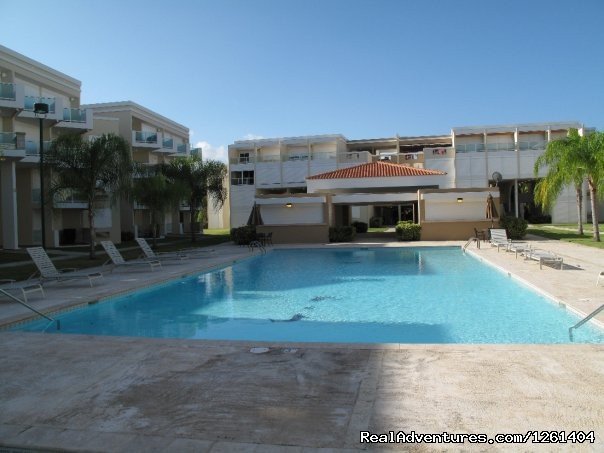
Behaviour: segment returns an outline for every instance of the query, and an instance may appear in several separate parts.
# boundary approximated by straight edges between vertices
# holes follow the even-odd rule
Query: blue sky
[[[191,128],[193,145],[202,142],[208,157],[223,158],[227,144],[246,137],[276,137],[298,135],[340,133],[351,139],[447,133],[451,127],[490,124],[575,120],[604,130],[604,26],[604,0],[546,1],[312,0],[117,1],[111,0],[40,1],[0,0],[2,15],[1,44],[82,81],[82,102],[87,103],[132,100]]]

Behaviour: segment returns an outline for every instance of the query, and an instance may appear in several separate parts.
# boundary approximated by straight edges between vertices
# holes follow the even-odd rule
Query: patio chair
[[[529,249],[525,254],[526,259],[534,260],[539,262],[541,270],[544,263],[556,264],[559,263],[562,270],[563,266],[563,258],[559,256],[552,252],[540,249]]]
[[[108,255],[113,266],[112,271],[117,267],[127,267],[145,265],[149,265],[152,271],[157,267],[162,267],[161,262],[156,259],[149,259],[126,261],[118,250],[115,246],[112,241],[101,241],[101,244],[105,251]]]
[[[515,254],[516,260],[518,256],[518,254],[522,254],[529,253],[531,249],[531,245],[525,242],[518,242],[510,241],[507,246],[506,251],[510,252],[514,252]]]
[[[159,260],[168,259],[168,260],[175,259],[181,260],[191,258],[200,258],[202,254],[206,254],[214,252],[214,249],[202,250],[204,249],[188,249],[171,252],[155,252],[144,238],[137,238],[136,241],[143,251],[145,257],[149,259],[155,259]]]
[[[39,281],[22,281],[18,282],[12,279],[0,279],[0,290],[7,292],[11,290],[20,290],[25,302],[28,302],[28,294],[35,292],[41,292],[43,298],[45,298],[45,293],[43,287]]]
[[[91,287],[94,285],[92,283],[94,279],[103,278],[103,274],[100,272],[87,272],[85,271],[79,272],[74,268],[57,269],[45,251],[42,247],[31,247],[26,249],[28,253],[34,262],[40,274],[40,281],[42,285],[46,281],[55,281],[59,282],[74,279],[83,278],[87,278]]]

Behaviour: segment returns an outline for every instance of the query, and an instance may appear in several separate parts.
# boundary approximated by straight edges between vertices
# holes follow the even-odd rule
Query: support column
[[[2,188],[1,192],[2,194],[0,202],[0,211],[2,214],[2,244],[5,249],[18,249],[18,227],[17,204],[15,161],[6,160],[0,163],[0,183]]]
[[[518,219],[519,215],[519,201],[518,197],[519,197],[518,183],[518,179],[515,179],[514,181],[514,185],[515,205],[515,215]]]

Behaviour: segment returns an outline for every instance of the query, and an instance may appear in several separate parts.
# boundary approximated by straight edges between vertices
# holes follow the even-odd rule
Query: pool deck
[[[604,345],[406,345],[310,344],[210,341],[35,334],[0,331],[0,446],[75,451],[250,451],[356,451],[360,449],[434,451],[429,444],[368,445],[359,443],[361,429],[379,433],[403,431],[421,433],[525,433],[529,430],[595,431],[596,443],[573,444],[439,445],[437,450],[551,451],[556,450],[602,451],[604,447]],[[535,246],[554,251],[565,258],[563,271],[527,261],[486,245],[479,249],[472,245],[468,251],[549,294],[568,307],[586,313],[604,303],[604,285],[595,287],[597,274],[604,269],[604,251],[558,241],[532,240]],[[31,305],[44,311],[81,304],[249,257],[248,249],[225,244],[215,247],[217,255],[165,266],[162,271],[142,272],[119,270],[106,276],[103,283],[92,288],[82,281],[48,285],[45,300],[32,294]],[[22,307],[3,298],[0,302],[0,323],[12,322],[30,315]],[[381,243],[353,244],[357,246],[404,246],[461,245],[457,242]],[[268,354],[253,354],[248,351],[255,346],[270,346]],[[337,244],[316,246],[347,247]]]

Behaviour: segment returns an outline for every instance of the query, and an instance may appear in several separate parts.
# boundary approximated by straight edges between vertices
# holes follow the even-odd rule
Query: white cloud
[[[259,140],[264,138],[263,136],[249,133],[247,134],[245,134],[242,138],[242,140]]]
[[[228,151],[226,146],[224,145],[215,146],[206,141],[200,141],[194,144],[194,148],[202,148],[202,156],[203,160],[217,160],[228,164]]]

